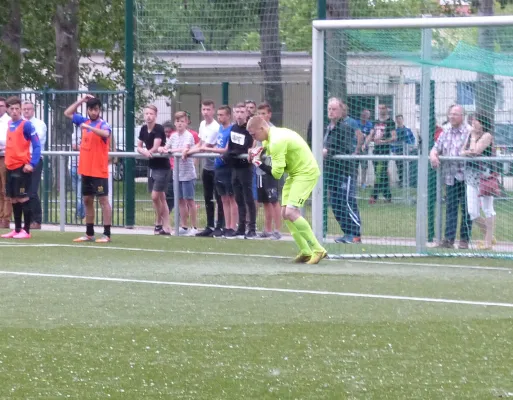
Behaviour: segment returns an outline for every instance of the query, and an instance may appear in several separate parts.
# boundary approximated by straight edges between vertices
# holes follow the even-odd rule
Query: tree
[[[19,0],[8,0],[0,17],[0,28],[2,29],[0,47],[0,64],[2,67],[0,70],[0,87],[7,89],[14,89],[19,87],[21,77],[19,72],[21,64],[21,6]]]
[[[330,96],[340,97],[343,101],[347,101],[347,55],[348,43],[346,33],[342,31],[329,31],[326,36],[326,48],[329,55],[326,60],[327,68],[328,92]],[[328,19],[346,19],[350,18],[350,14],[348,0],[327,0],[326,4],[327,8],[327,15]]]
[[[56,5],[53,22],[55,31],[55,88],[59,90],[77,90],[79,83],[79,63],[78,38],[79,30],[78,28],[79,0],[66,0]],[[76,96],[61,94],[56,97],[52,107],[53,113],[52,121],[54,125],[54,129],[56,140],[58,144],[67,144],[71,136],[73,129],[71,121],[64,116],[64,111],[70,104],[76,100]]]
[[[260,19],[260,29],[261,59],[260,66],[262,70],[264,78],[264,98],[270,105],[273,112],[274,123],[279,126],[282,126],[283,110],[283,95],[281,57],[281,45],[279,35],[279,15],[278,11],[279,5],[279,0],[261,0]]]

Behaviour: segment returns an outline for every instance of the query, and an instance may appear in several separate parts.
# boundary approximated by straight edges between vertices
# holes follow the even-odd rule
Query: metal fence
[[[394,168],[397,163],[405,163],[413,166],[419,161],[419,156],[352,156],[340,155],[334,157],[340,160],[349,159],[370,162],[368,185],[373,186],[372,161],[386,161],[388,165],[393,197],[391,202],[379,202],[374,205],[367,204],[370,189],[357,188],[357,196],[362,222],[362,246],[351,246],[335,244],[334,240],[340,233],[340,229],[335,219],[331,213],[330,204],[326,196],[321,205],[327,215],[324,240],[332,254],[344,257],[360,257],[402,255],[462,255],[458,248],[451,251],[437,249],[436,245],[443,237],[446,201],[443,182],[440,171],[430,170],[435,180],[428,187],[428,193],[419,193],[413,179],[406,188],[401,185]],[[77,188],[72,186],[69,159],[77,156],[77,152],[45,152],[44,156],[58,170],[58,174],[50,174],[50,179],[58,179],[42,186],[42,198],[54,199],[44,211],[46,223],[59,224],[62,231],[68,224],[81,224],[82,220],[77,217]],[[497,226],[497,240],[499,244],[495,252],[484,254],[473,247],[464,255],[480,255],[508,257],[513,256],[513,231],[509,223],[513,214],[513,178],[501,173],[501,184],[503,195],[496,198]],[[136,178],[135,216],[136,225],[149,227],[153,226],[155,217],[150,196],[146,189],[146,178]],[[123,186],[127,180],[122,180],[116,185],[112,175],[112,190],[113,226],[124,226],[123,216],[125,205]],[[199,227],[205,226],[204,203],[201,183],[198,183],[196,194],[196,203],[199,210],[198,217]],[[134,152],[112,152],[110,156],[118,158],[121,163],[130,158],[139,160],[143,157]],[[513,163],[513,156],[503,157],[473,158],[473,161],[493,161],[502,166],[506,163]],[[175,231],[179,231],[178,196],[175,196],[175,211],[173,212]],[[417,201],[419,196],[427,196],[428,209],[424,212],[419,212],[420,203]],[[418,216],[427,220],[427,233],[419,232]],[[309,220],[312,216],[312,203],[308,202],[302,211]],[[456,157],[440,157],[442,163],[455,160],[468,161],[468,159]],[[261,209],[257,221],[257,228],[263,228],[263,213]],[[217,157],[213,154],[197,154],[197,158]],[[97,213],[96,223],[101,225],[101,213]],[[175,192],[178,192],[178,179],[174,179]],[[175,166],[179,166],[178,158],[182,156],[177,154],[175,160]],[[175,167],[174,173],[177,177],[179,167]],[[418,251],[419,247],[426,250]]]
[[[34,105],[35,117],[43,121],[47,127],[47,136],[44,150],[53,152],[78,150],[81,134],[80,129],[74,126],[70,120],[64,116],[64,110],[70,105],[86,94],[91,94],[99,98],[102,102],[102,117],[112,128],[112,150],[126,151],[125,107],[126,101],[126,91],[59,91],[48,88],[37,91],[0,91],[1,97],[17,96],[23,101],[31,101]],[[76,174],[77,158],[76,153],[70,153],[63,166],[56,158],[47,156],[52,153],[44,153],[43,176],[41,182],[41,195],[43,215],[43,223],[56,224],[61,222],[63,216],[62,211],[59,186],[62,182],[68,190],[69,205],[75,204],[77,200],[76,191],[71,190],[76,183]],[[112,200],[113,204],[117,205],[113,218],[115,224],[121,226],[125,224],[126,214],[126,209],[135,208],[130,198],[125,196],[124,161],[113,159],[111,164]],[[81,224],[81,219],[71,212],[71,207],[65,202],[67,209],[64,220],[66,224]],[[82,104],[76,111],[86,116],[86,105]],[[129,179],[128,185],[135,184]]]

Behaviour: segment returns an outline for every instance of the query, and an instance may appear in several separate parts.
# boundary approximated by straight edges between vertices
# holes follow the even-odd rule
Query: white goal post
[[[312,25],[312,151],[321,169],[321,178],[323,166],[323,144],[325,105],[325,31],[342,30],[409,29],[416,28],[422,31],[421,58],[428,61],[431,57],[431,47],[432,29],[443,28],[496,27],[513,26],[513,16],[484,16],[482,17],[432,17],[393,19],[363,19],[341,20],[313,20]],[[420,132],[419,137],[423,138],[418,158],[418,170],[417,225],[416,250],[419,254],[426,250],[428,195],[428,182],[427,178],[429,165],[429,120],[431,67],[427,63],[422,65],[420,88]],[[324,235],[323,228],[324,207],[323,190],[323,181],[322,177],[312,194],[312,226],[317,239],[322,240]]]

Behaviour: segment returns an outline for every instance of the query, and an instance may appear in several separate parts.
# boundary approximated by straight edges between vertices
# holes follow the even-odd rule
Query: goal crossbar
[[[393,19],[362,19],[340,20],[314,20],[312,23],[313,28],[320,31],[340,29],[398,29],[419,28],[423,29],[452,28],[485,27],[509,26],[513,25],[513,16],[485,16],[481,17],[436,17]]]

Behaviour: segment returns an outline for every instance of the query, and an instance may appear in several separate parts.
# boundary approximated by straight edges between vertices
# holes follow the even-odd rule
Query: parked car
[[[116,145],[116,151],[121,152],[126,152],[126,147],[125,143],[126,137],[125,128],[113,128],[112,132]],[[119,181],[123,180],[125,175],[125,162],[126,158],[119,158],[115,164],[114,163],[113,178],[114,180]],[[146,177],[147,175],[148,160],[140,158],[135,158],[135,177]],[[140,130],[140,126],[136,126],[134,133],[134,147],[138,146],[137,145],[139,132]]]

